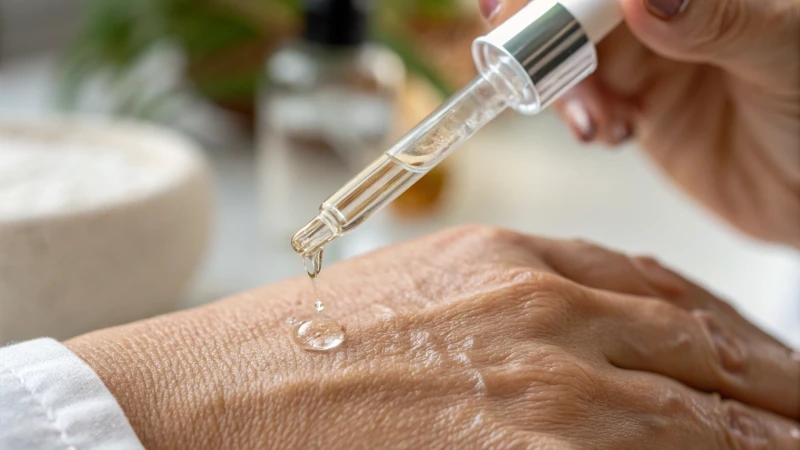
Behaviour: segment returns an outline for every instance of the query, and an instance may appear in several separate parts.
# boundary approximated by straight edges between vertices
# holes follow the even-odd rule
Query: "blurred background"
[[[261,285],[304,274],[301,262],[288,245],[291,235],[315,215],[319,203],[475,75],[470,52],[471,40],[487,31],[473,0],[376,0],[372,2],[317,0],[0,0],[0,343],[47,334],[61,339],[95,328],[207,303]],[[546,112],[534,118],[505,114],[380,214],[326,250],[325,264],[450,226],[468,223],[488,223],[555,237],[580,237],[628,252],[653,255],[726,298],[750,318],[794,346],[800,348],[800,259],[794,251],[753,241],[728,227],[680,193],[632,144],[618,152],[578,144],[554,115]]]

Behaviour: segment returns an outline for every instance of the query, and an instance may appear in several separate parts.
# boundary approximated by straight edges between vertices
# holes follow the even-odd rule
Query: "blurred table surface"
[[[358,231],[340,240],[350,255],[461,223],[487,223],[554,237],[583,238],[623,251],[654,256],[733,303],[745,316],[800,349],[800,254],[794,250],[759,243],[736,232],[682,194],[632,145],[613,151],[577,144],[553,114],[545,113],[533,119],[509,114],[487,127],[454,156],[455,176],[448,202],[439,214],[426,220],[400,223],[376,220],[373,227]],[[298,257],[275,249],[275,244],[265,241],[259,222],[254,153],[227,128],[213,128],[219,122],[198,112],[196,122],[213,137],[204,146],[216,176],[217,213],[215,235],[206,261],[195,281],[185,302],[186,307],[202,304],[260,285],[303,274]],[[45,58],[0,68],[0,112],[31,115],[51,114],[53,60]]]

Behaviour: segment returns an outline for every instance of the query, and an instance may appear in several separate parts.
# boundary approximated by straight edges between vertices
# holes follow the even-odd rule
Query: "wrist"
[[[246,407],[255,399],[268,404],[280,405],[286,403],[270,397],[282,395],[279,383],[298,375],[294,365],[297,360],[296,351],[276,314],[260,316],[257,310],[243,316],[235,313],[248,311],[225,306],[235,299],[202,308],[92,333],[68,341],[63,344],[84,360],[97,374],[117,400],[144,446],[149,449],[166,448],[219,448],[230,443],[218,432],[222,426],[249,426]],[[272,420],[280,419],[281,413],[270,414]]]

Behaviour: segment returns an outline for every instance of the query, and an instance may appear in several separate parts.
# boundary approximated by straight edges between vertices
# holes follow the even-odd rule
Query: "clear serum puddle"
[[[317,278],[322,267],[322,250],[317,253],[303,256],[303,260],[306,271],[313,285],[316,300],[314,306],[316,313],[310,316],[299,319],[290,319],[289,323],[293,328],[293,336],[295,341],[306,350],[317,351],[327,351],[337,348],[345,339],[344,332],[339,322],[321,312],[326,308],[320,297]]]

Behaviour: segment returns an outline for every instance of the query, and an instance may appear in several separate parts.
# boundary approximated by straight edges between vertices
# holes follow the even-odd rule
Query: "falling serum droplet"
[[[311,279],[312,283],[314,292],[314,297],[316,301],[314,305],[316,310],[320,312],[324,306],[323,302],[321,300],[317,278],[313,278]]]

